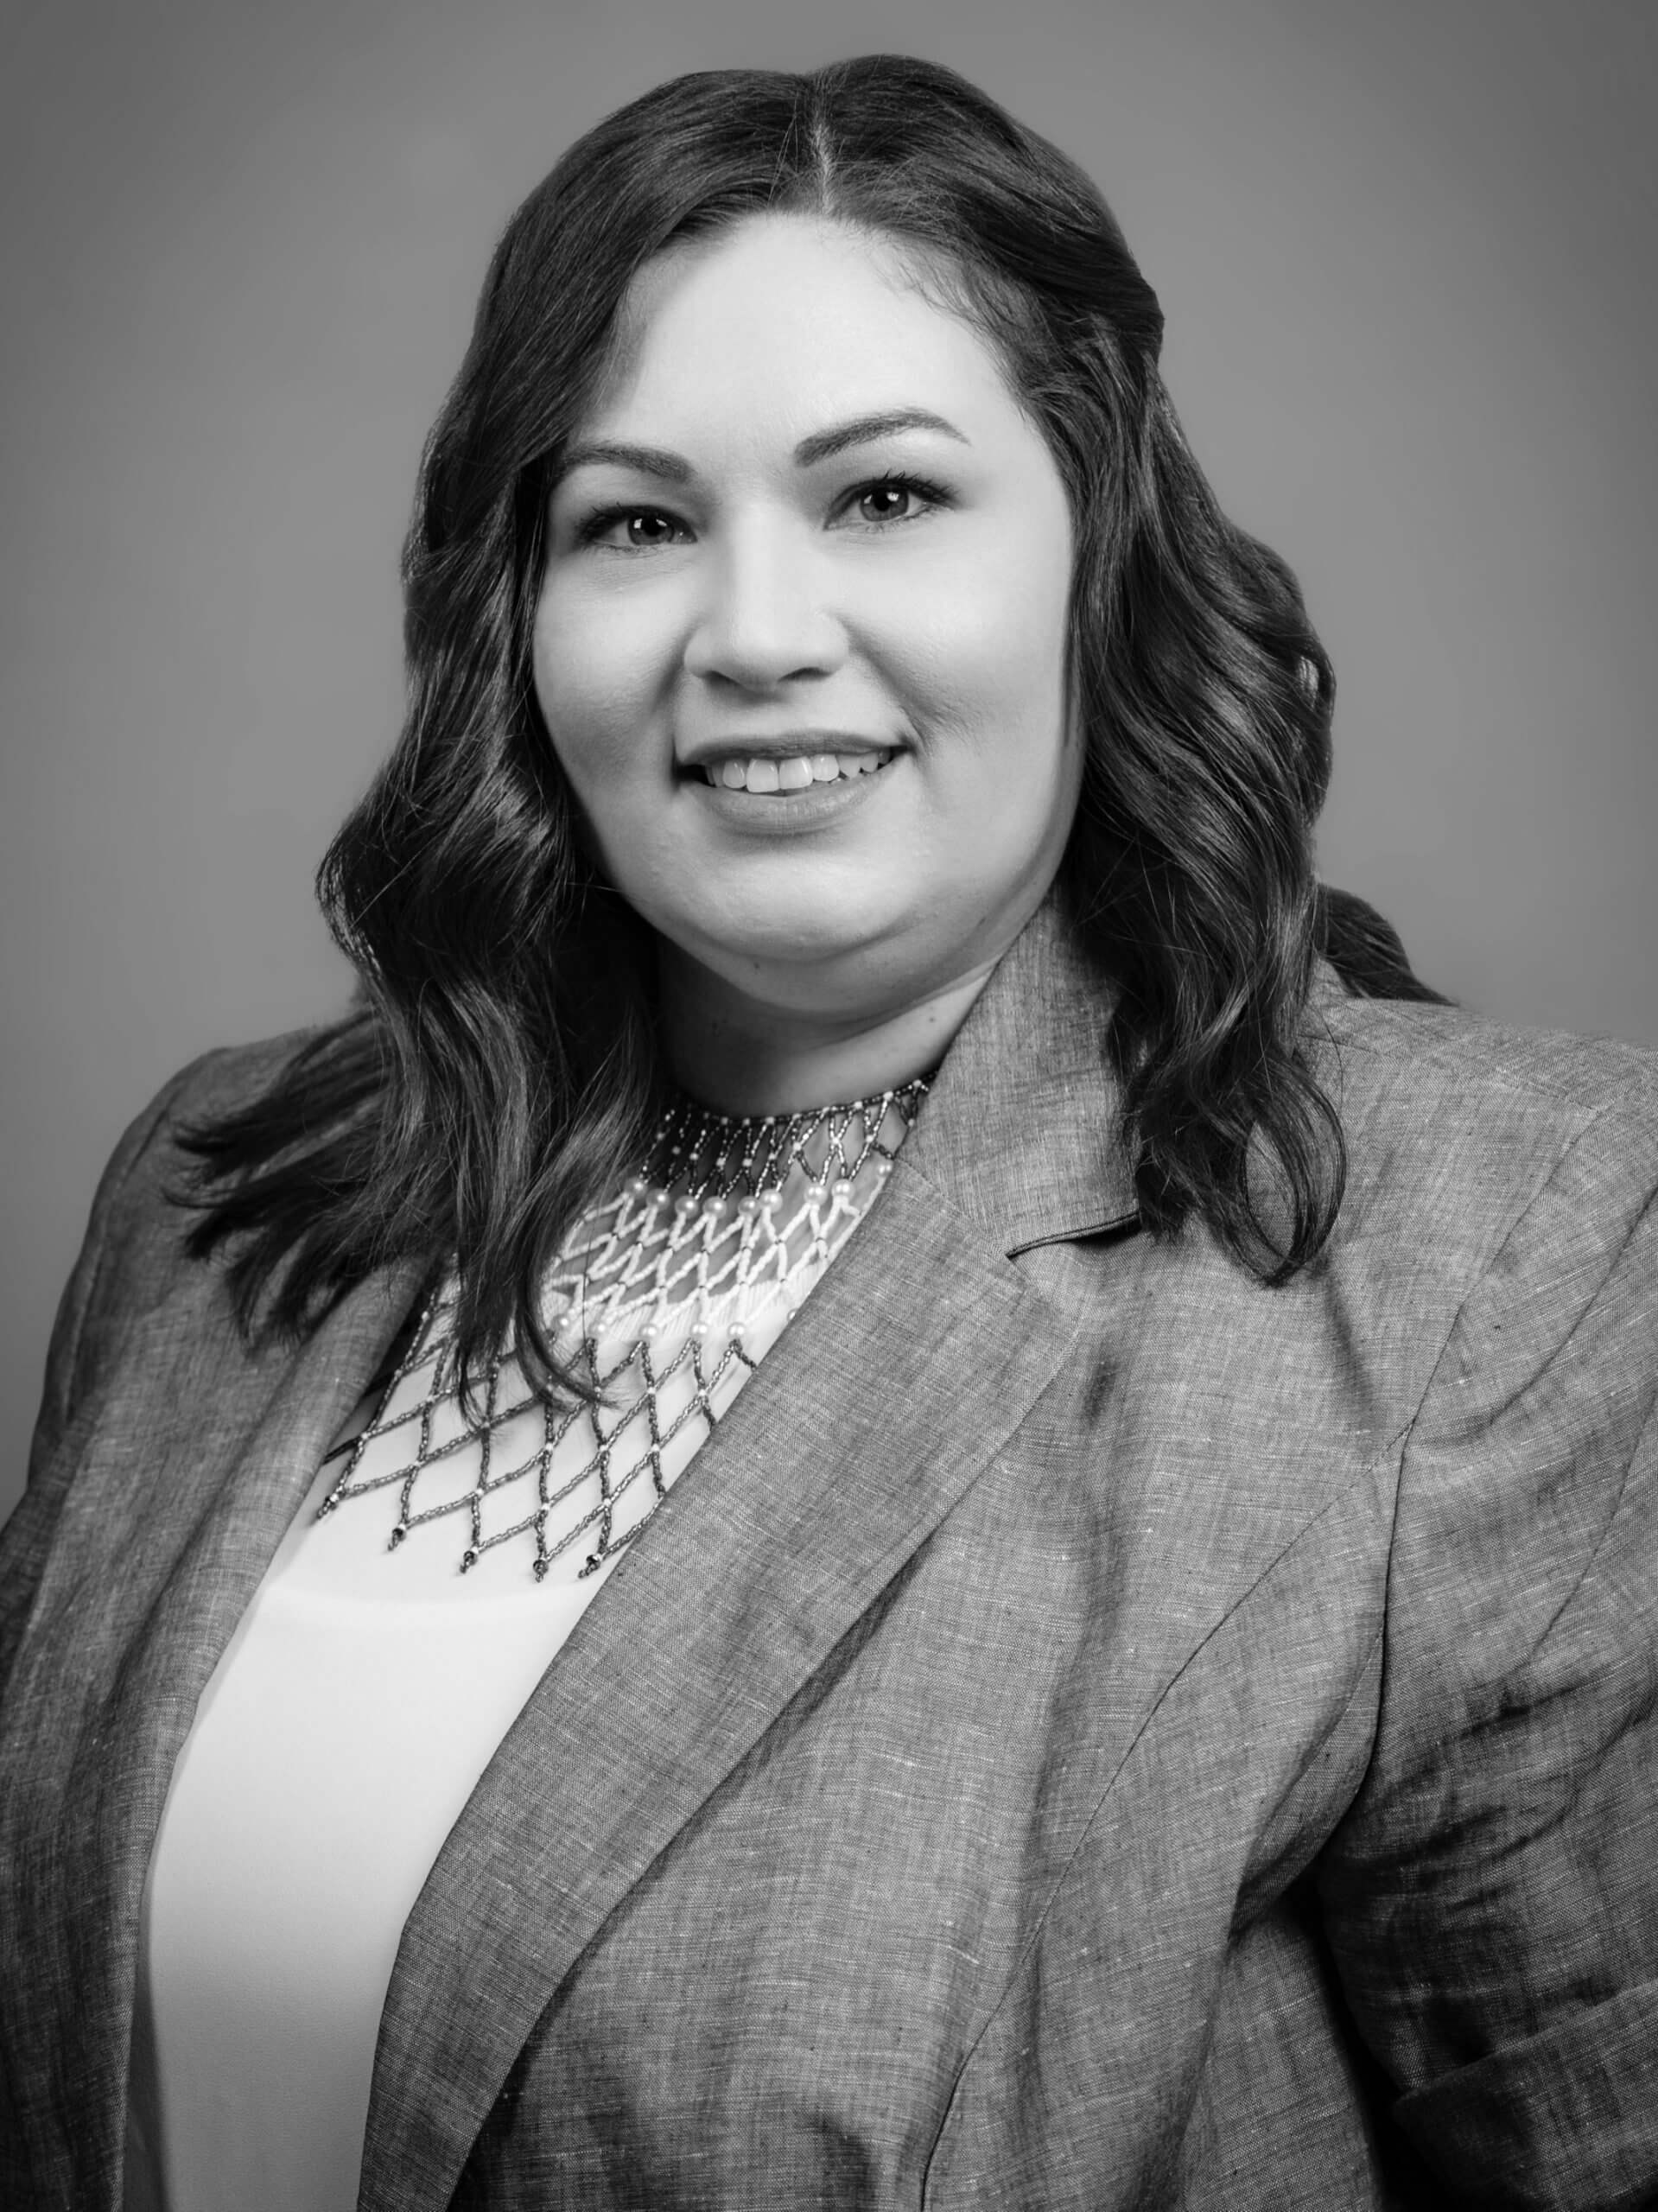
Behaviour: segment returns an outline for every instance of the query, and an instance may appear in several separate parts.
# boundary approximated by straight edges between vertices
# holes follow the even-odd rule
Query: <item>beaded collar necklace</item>
[[[873,1157],[890,1163],[929,1090],[927,1077],[867,1098],[785,1115],[761,1117],[729,1117],[683,1096],[668,1108],[656,1131],[644,1174],[647,1181],[655,1179],[692,1200],[780,1192],[792,1168],[798,1167],[814,1180],[854,1179]],[[895,1109],[904,1128],[895,1137],[887,1126]]]
[[[531,1389],[513,1352],[504,1350],[484,1370],[475,1408],[462,1404],[454,1346],[454,1283],[445,1283],[424,1309],[405,1353],[365,1426],[327,1456],[346,1461],[317,1509],[321,1519],[344,1503],[395,1486],[399,1507],[387,1544],[394,1551],[416,1527],[458,1514],[467,1531],[461,1572],[499,1543],[531,1537],[535,1577],[594,1574],[638,1534],[873,1202],[929,1091],[926,1077],[867,1097],[785,1116],[734,1118],[682,1096],[662,1115],[639,1172],[573,1225],[547,1274],[543,1296],[556,1354],[594,1389],[593,1402],[563,1402]]]

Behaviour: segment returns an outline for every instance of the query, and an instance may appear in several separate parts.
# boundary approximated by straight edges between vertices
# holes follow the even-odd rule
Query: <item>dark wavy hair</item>
[[[648,932],[600,875],[531,689],[530,639],[551,476],[608,363],[619,308],[634,272],[668,245],[765,211],[808,211],[899,242],[936,302],[967,317],[989,344],[1063,474],[1075,533],[1072,656],[1088,760],[1061,886],[1089,946],[1120,991],[1111,1032],[1142,1220],[1161,1232],[1197,1216],[1246,1266],[1281,1281],[1318,1252],[1339,1207],[1344,1166],[1339,1122],[1303,1053],[1301,1024],[1315,950],[1324,944],[1361,991],[1426,996],[1385,923],[1314,881],[1311,833],[1329,778],[1333,675],[1286,565],[1223,517],[1186,445],[1157,368],[1162,315],[1096,188],[1070,159],[946,67],[883,54],[797,74],[734,69],[683,75],[627,105],[577,141],[514,215],[492,258],[467,357],[427,445],[403,564],[410,708],[399,743],[323,860],[318,893],[362,983],[351,1015],[308,1040],[255,1102],[194,1130],[197,1255],[233,1239],[232,1280],[245,1326],[302,1331],[378,1264],[410,1255],[459,1265],[461,1346],[473,1370],[509,1328],[541,1381],[565,1384],[542,1328],[537,1290],[556,1240],[645,1141],[660,1096]],[[1277,1163],[1269,1230],[1251,1159]]]

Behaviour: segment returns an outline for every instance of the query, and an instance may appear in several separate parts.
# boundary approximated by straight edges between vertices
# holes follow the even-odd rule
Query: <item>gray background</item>
[[[459,359],[489,248],[511,207],[574,135],[622,99],[688,67],[806,64],[874,48],[912,50],[951,62],[1081,159],[1104,187],[1168,315],[1167,373],[1197,449],[1229,510],[1295,565],[1339,672],[1338,765],[1321,845],[1324,874],[1379,903],[1439,986],[1502,1017],[1658,1041],[1657,894],[1647,851],[1658,825],[1658,754],[1648,734],[1658,482],[1651,426],[1657,13],[1632,0],[617,0],[554,6],[515,0],[52,3],[10,10],[0,118],[5,563],[0,603],[0,973],[5,1052],[1,1513],[16,1492],[52,1306],[79,1239],[96,1173],[123,1125],[187,1055],[327,1014],[346,988],[308,889],[323,843],[394,733],[401,696],[395,561],[421,441]]]

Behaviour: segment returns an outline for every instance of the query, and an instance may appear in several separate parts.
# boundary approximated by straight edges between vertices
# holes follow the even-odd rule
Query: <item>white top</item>
[[[602,1224],[613,1294],[604,1294],[588,1217],[583,1294],[570,1299],[572,1338],[609,1391],[600,1410],[556,1422],[508,1358],[489,1384],[494,1430],[483,1442],[462,1416],[443,1367],[441,1306],[351,1459],[326,1461],[203,1693],[172,1778],[143,1891],[127,2140],[125,2212],[345,2212],[355,2205],[378,2021],[404,1923],[439,1850],[499,1744],[615,1563],[604,1541],[635,1529],[686,1465],[866,1210],[886,1168],[878,1159],[855,1181],[816,1182],[801,1211],[711,1203],[696,1217],[635,1181]],[[419,1441],[422,1461],[411,1485],[397,1478]],[[644,1294],[641,1252],[655,1271],[656,1294]]]
[[[307,1586],[306,1540],[348,1528],[352,1516],[314,1524],[325,1477],[242,1621],[206,1690],[175,1772],[145,1889],[129,2118],[126,2205],[134,2212],[347,2212],[355,2205],[378,2024],[404,1922],[437,1853],[492,1751],[606,1576],[539,1587],[524,1575],[509,1587],[468,1589],[466,1604],[405,1594],[376,1515],[380,1588],[359,1597]]]

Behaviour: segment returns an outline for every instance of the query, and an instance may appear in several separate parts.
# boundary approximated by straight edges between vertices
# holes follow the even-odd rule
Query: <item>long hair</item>
[[[353,1014],[311,1039],[253,1103],[195,1130],[198,1256],[232,1239],[232,1280],[245,1325],[301,1331],[375,1266],[398,1256],[459,1266],[459,1349],[473,1370],[510,1327],[532,1373],[567,1386],[542,1324],[538,1287],[559,1236],[645,1142],[660,1092],[646,931],[600,875],[535,701],[530,654],[549,482],[610,359],[619,308],[634,273],[669,244],[767,211],[812,213],[898,242],[939,304],[968,317],[991,346],[1063,475],[1073,524],[1072,655],[1087,753],[1080,805],[1062,868],[1063,894],[1120,995],[1111,1032],[1143,1220],[1159,1232],[1199,1217],[1243,1263],[1276,1281],[1307,1263],[1330,1233],[1343,1185],[1340,1125],[1298,1041],[1320,936],[1359,948],[1358,987],[1424,991],[1346,906],[1320,905],[1311,838],[1329,775],[1333,675],[1285,564],[1224,518],[1189,451],[1158,372],[1162,315],[1096,188],[1070,160],[948,68],[878,54],[803,73],[724,70],[680,76],[616,111],[575,144],[514,215],[492,258],[467,357],[426,447],[403,563],[409,714],[397,747],[323,860],[318,893],[361,982]],[[1269,1230],[1251,1158],[1276,1165]]]

